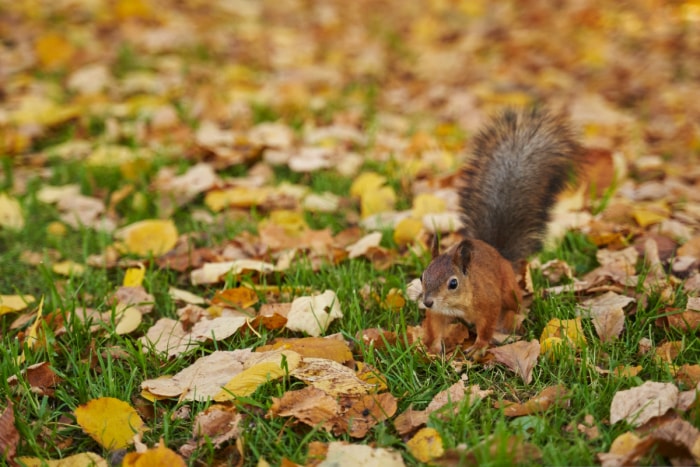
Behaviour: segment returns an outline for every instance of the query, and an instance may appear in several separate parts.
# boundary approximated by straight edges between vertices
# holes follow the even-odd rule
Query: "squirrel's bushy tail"
[[[563,119],[540,109],[534,109],[520,113],[511,109],[503,112],[497,117],[474,138],[473,156],[461,172],[460,203],[466,234],[484,241],[495,247],[501,255],[513,264],[540,250],[550,213],[557,196],[565,187],[579,165],[582,151],[573,131]]]

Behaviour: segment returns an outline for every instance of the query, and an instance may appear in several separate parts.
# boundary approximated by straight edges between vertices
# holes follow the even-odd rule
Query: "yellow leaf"
[[[55,460],[50,460],[31,457],[16,457],[15,461],[21,465],[28,467],[108,467],[109,465],[107,461],[98,455],[90,452],[78,454]]]
[[[385,186],[374,190],[365,192],[362,194],[360,202],[361,206],[361,216],[365,218],[370,216],[376,214],[393,210],[396,200],[396,195],[393,189],[389,186]]]
[[[47,234],[54,237],[64,237],[68,230],[64,223],[58,221],[54,221],[47,225]]]
[[[581,317],[567,320],[557,319],[553,319],[548,322],[544,329],[540,338],[541,343],[547,339],[553,337],[560,338],[565,343],[566,343],[574,348],[579,349],[587,345],[586,339],[582,329]]]
[[[22,208],[17,200],[4,193],[0,193],[0,228],[6,228],[14,230],[19,230],[23,228],[25,224]]]
[[[74,52],[73,46],[65,39],[65,34],[51,33],[46,33],[39,37],[35,44],[35,52],[38,59],[43,67],[52,68],[63,66],[67,64]]]
[[[140,267],[127,269],[123,281],[123,286],[128,287],[137,287],[142,285],[145,275],[145,268],[142,264]]]
[[[171,220],[162,220],[152,219],[137,222],[121,229],[117,234],[123,241],[127,252],[141,256],[145,256],[152,254],[155,256],[159,256],[169,251],[176,245],[178,237],[178,232],[176,227]]]
[[[617,437],[612,443],[610,447],[610,453],[621,455],[626,455],[630,453],[637,445],[641,441],[638,436],[631,432],[625,432]]]
[[[357,177],[352,184],[350,190],[351,197],[360,197],[364,194],[376,191],[386,183],[386,179],[385,177],[374,172],[364,172]]]
[[[287,210],[277,210],[271,212],[269,216],[269,222],[281,226],[287,235],[296,236],[309,229],[309,227],[304,218],[303,213]]]
[[[412,213],[414,217],[421,218],[427,214],[433,214],[445,212],[447,208],[446,203],[444,199],[431,194],[418,194],[413,201]]]
[[[554,358],[559,348],[563,343],[562,339],[558,337],[550,337],[543,339],[540,343],[540,355],[547,355],[551,358]]]
[[[10,120],[18,125],[35,124],[50,126],[62,123],[75,117],[80,114],[80,110],[77,106],[65,105],[59,105],[46,97],[33,95],[29,95],[20,99],[19,108],[10,114]]]
[[[301,357],[298,353],[289,351],[271,352],[268,360],[263,360],[244,370],[231,379],[213,399],[218,402],[232,400],[236,397],[241,397],[250,395],[261,385],[269,381],[281,378],[297,368],[301,361]]]
[[[235,187],[223,190],[214,190],[207,193],[203,202],[211,211],[218,212],[229,206],[233,207],[248,208],[259,205],[266,200],[270,192],[268,188]]]
[[[183,459],[176,453],[165,446],[162,438],[157,448],[149,449],[142,453],[136,452],[132,452],[125,455],[122,463],[122,467],[182,467],[186,465]]]
[[[150,5],[143,0],[120,0],[115,4],[114,10],[117,17],[122,20],[134,18],[148,19],[153,16],[153,11]]]
[[[238,287],[224,290],[216,293],[212,300],[212,305],[220,305],[228,307],[234,307],[247,308],[257,303],[259,299],[257,293],[253,290],[247,287]]]
[[[34,297],[30,295],[0,295],[0,315],[7,313],[21,311],[27,308],[27,306],[35,301]]]
[[[399,245],[406,245],[416,241],[423,227],[422,222],[418,219],[411,217],[407,217],[398,222],[395,228],[393,236],[395,242]]]
[[[649,203],[642,206],[635,206],[632,210],[632,215],[639,226],[644,227],[662,222],[670,217],[670,208],[664,203]]]
[[[119,335],[124,335],[132,332],[138,328],[142,321],[142,314],[136,307],[130,307],[125,309],[118,323],[115,328],[115,333]]]
[[[42,297],[38,306],[37,316],[34,322],[27,331],[25,340],[25,344],[28,349],[32,349],[35,347],[38,340],[38,330],[39,326],[42,321],[43,307],[44,298]],[[26,358],[24,351],[22,354],[20,354],[17,360],[19,364],[23,363]]]
[[[133,443],[134,434],[143,433],[146,429],[143,422],[134,408],[127,403],[118,399],[109,397],[105,397],[91,400],[87,403],[76,408],[75,413],[76,419],[81,428],[104,448],[109,450],[122,449]]]
[[[416,433],[406,444],[409,451],[418,461],[425,463],[430,463],[431,461],[440,457],[444,454],[444,450],[441,438],[437,430],[430,428],[423,428]]]
[[[52,270],[57,274],[69,277],[72,276],[82,276],[85,271],[85,267],[82,265],[71,260],[67,260],[52,264]]]
[[[385,300],[385,303],[387,307],[393,310],[400,310],[405,305],[406,301],[400,289],[392,288],[388,293]]]

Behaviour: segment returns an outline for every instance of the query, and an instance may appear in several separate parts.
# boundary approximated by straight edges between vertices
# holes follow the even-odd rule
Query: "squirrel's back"
[[[542,110],[535,109],[520,113],[506,109],[474,138],[473,156],[464,167],[460,176],[461,184],[459,189],[462,218],[467,236],[480,239],[495,247],[502,256],[514,264],[540,249],[552,206],[580,163],[582,151],[574,133],[563,119]]]

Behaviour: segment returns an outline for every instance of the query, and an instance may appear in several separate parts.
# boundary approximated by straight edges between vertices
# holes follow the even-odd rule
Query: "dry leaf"
[[[562,342],[576,349],[579,349],[587,345],[583,331],[580,318],[565,320],[555,318],[549,321],[543,330],[540,338],[540,342],[553,337],[562,339]]]
[[[27,308],[29,304],[33,303],[36,299],[30,295],[0,295],[0,315],[13,312],[21,311]]]
[[[496,361],[505,365],[522,378],[526,385],[532,381],[532,371],[537,361],[540,351],[540,344],[536,339],[529,342],[521,341],[490,349],[489,352],[493,354]]]
[[[495,407],[504,409],[504,415],[508,417],[514,417],[544,412],[552,406],[564,406],[568,405],[568,391],[564,386],[560,385],[546,387],[534,397],[523,403],[501,402],[496,402]]]
[[[8,398],[7,401],[7,407],[5,408],[0,416],[0,452],[4,459],[12,460],[15,454],[17,445],[19,443],[20,437],[15,425],[15,420],[13,404]]]
[[[592,319],[596,331],[602,341],[605,342],[618,338],[623,329],[625,316],[624,308],[631,303],[635,302],[634,298],[623,296],[610,291],[600,296],[592,299],[583,301],[580,308],[584,313],[588,313]]]
[[[146,429],[145,425],[134,408],[127,403],[118,399],[109,397],[94,399],[76,408],[75,412],[76,420],[83,430],[102,446],[109,450],[125,448],[133,442],[133,438],[136,433],[143,433]]]
[[[30,366],[21,372],[20,376],[24,377],[32,392],[36,394],[50,396],[51,398],[54,394],[54,389],[62,380],[54,371],[50,366],[48,362],[42,362]],[[19,381],[18,375],[13,375],[6,380],[9,386],[16,386]]]
[[[115,333],[118,335],[123,335],[128,334],[136,330],[142,321],[142,314],[137,308],[129,307],[122,312],[118,322],[115,328]]]
[[[393,235],[393,238],[397,245],[401,246],[411,244],[417,241],[423,228],[423,225],[422,221],[413,217],[406,217],[398,222],[395,227]]]
[[[176,227],[172,220],[166,220],[152,219],[150,220],[145,220],[134,223],[120,229],[115,234],[116,238],[123,240],[126,252],[140,256],[145,256],[152,255],[158,257],[168,252],[176,245],[178,237],[178,232]]]
[[[443,445],[442,439],[437,431],[433,428],[423,428],[416,433],[411,439],[406,442],[406,446],[409,452],[418,460],[424,463],[430,463],[436,459],[440,458],[445,453]]]
[[[613,398],[610,411],[611,425],[623,420],[635,427],[640,426],[652,419],[663,415],[670,409],[676,406],[679,394],[678,388],[674,384],[648,381],[640,386],[626,390],[618,391]]]
[[[142,265],[140,267],[126,269],[128,270],[125,273],[122,285],[125,287],[138,287],[142,286],[143,281],[145,277],[146,268]]]
[[[683,341],[670,341],[666,342],[655,349],[655,353],[656,357],[659,361],[671,364],[680,353],[683,349]]]
[[[273,264],[257,260],[252,260],[247,259],[213,263],[205,263],[201,268],[193,270],[190,275],[192,285],[210,284],[220,282],[225,275],[230,274],[234,276],[238,275],[246,271],[250,271],[262,273],[268,273],[276,270],[275,265]]]
[[[305,358],[299,367],[290,373],[292,376],[305,382],[311,386],[318,388],[333,396],[348,395],[360,395],[368,393],[376,387],[372,384],[369,384],[363,381],[356,375],[354,371],[332,360],[313,358]]]
[[[347,246],[346,249],[348,252],[348,257],[351,259],[366,255],[369,249],[374,247],[378,247],[380,243],[382,235],[381,232],[374,232],[366,235],[356,242],[352,244]]]
[[[158,466],[165,467],[185,467],[186,463],[179,455],[165,446],[162,438],[159,443],[158,447],[149,449],[144,452],[133,452],[125,454],[122,464],[123,467]]]
[[[292,303],[291,309],[288,314],[286,328],[295,331],[304,332],[309,335],[316,337],[324,333],[332,321],[343,316],[338,299],[334,291],[326,290],[323,294],[312,296],[297,297]]]
[[[349,444],[341,442],[331,442],[328,446],[325,459],[318,464],[318,467],[346,467],[369,466],[396,467],[402,467],[405,465],[402,457],[398,452],[382,448],[375,448],[367,445],[359,444]]]
[[[287,392],[280,398],[272,398],[272,404],[268,412],[268,417],[273,416],[292,417],[312,427],[319,427],[328,432],[332,430],[336,423],[336,418],[339,416],[341,408],[336,399],[325,392],[312,386],[308,386],[300,390]]]
[[[259,347],[255,351],[262,352],[279,349],[291,350],[298,353],[303,357],[322,358],[332,360],[342,364],[351,361],[353,357],[348,343],[343,340],[332,338],[309,337],[297,339],[278,339],[273,344]]]
[[[247,287],[238,287],[236,288],[227,289],[216,293],[211,302],[212,304],[226,306],[226,307],[243,308],[249,308],[258,302],[258,296],[255,291]]]
[[[96,454],[89,452],[74,455],[55,460],[51,460],[28,457],[17,457],[16,461],[21,462],[21,465],[28,467],[109,467],[109,463],[103,458]]]
[[[263,358],[252,366],[246,368],[231,379],[225,385],[213,398],[217,402],[232,400],[237,397],[247,396],[255,392],[259,386],[268,382],[294,373],[301,363],[302,358],[298,353],[286,350],[279,352],[277,351],[260,354]]]
[[[379,394],[368,394],[356,396],[344,396],[339,403],[343,410],[341,416],[337,421],[333,432],[337,435],[347,432],[351,437],[358,438],[363,438],[373,426],[393,416],[397,409],[397,399],[390,393],[383,393]]]
[[[17,200],[4,193],[0,193],[0,228],[4,228],[14,230],[19,230],[23,228],[25,223],[21,206]]]
[[[146,380],[141,383],[141,388],[156,396],[204,401],[218,394],[223,386],[235,376],[244,370],[244,362],[249,359],[252,352],[248,349],[240,349],[232,351],[216,351],[209,355],[200,358],[191,365],[169,378],[159,378]]]

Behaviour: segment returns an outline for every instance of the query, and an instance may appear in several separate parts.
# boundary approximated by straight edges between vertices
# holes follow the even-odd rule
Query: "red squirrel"
[[[444,334],[448,325],[457,318],[474,325],[477,340],[466,352],[471,355],[477,352],[483,354],[490,344],[495,332],[511,333],[516,330],[516,315],[521,312],[522,292],[516,280],[515,270],[527,257],[540,250],[552,206],[580,165],[582,149],[570,127],[563,118],[539,109],[518,112],[509,109],[501,113],[475,136],[473,156],[460,171],[458,192],[465,239],[442,255],[436,238],[433,244],[432,260],[421,276],[422,292],[421,301],[426,310],[425,345],[435,353],[444,351]]]

